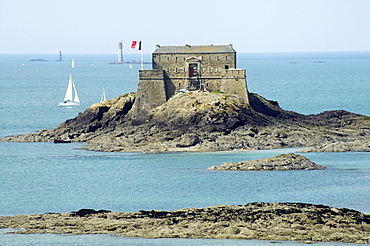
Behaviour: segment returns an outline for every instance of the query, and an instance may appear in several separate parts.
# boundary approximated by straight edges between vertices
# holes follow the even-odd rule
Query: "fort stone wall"
[[[140,70],[139,75],[139,83],[133,113],[133,120],[138,123],[143,122],[150,110],[161,105],[180,90],[217,90],[229,94],[235,94],[242,98],[249,103],[245,69],[236,69],[236,52],[231,45],[189,46],[191,45],[179,46],[162,46],[157,45],[156,49],[152,54],[152,70]]]
[[[202,82],[207,90],[211,91],[218,90],[227,94],[235,94],[244,99],[246,103],[249,103],[248,91],[246,83],[246,69],[229,69],[227,70],[223,70],[219,72],[213,74],[213,76],[206,77],[202,77]]]
[[[139,79],[138,88],[136,93],[135,102],[133,106],[133,115],[132,120],[134,124],[140,124],[144,122],[150,110],[163,104],[167,101],[166,91],[164,81],[164,70],[155,69],[151,70],[139,70]]]

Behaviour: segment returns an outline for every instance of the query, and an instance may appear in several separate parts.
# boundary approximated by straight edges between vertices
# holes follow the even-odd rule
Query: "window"
[[[225,69],[229,69],[229,65],[225,65]]]
[[[189,77],[194,77],[198,76],[198,64],[194,63],[190,63],[192,64],[189,64]]]

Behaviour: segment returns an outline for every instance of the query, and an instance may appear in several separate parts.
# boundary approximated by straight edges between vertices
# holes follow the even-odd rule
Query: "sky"
[[[118,42],[124,40],[125,54],[138,52],[130,48],[131,40],[142,40],[144,54],[154,52],[156,44],[165,45],[186,45],[233,44],[236,51],[245,53],[254,52],[285,52],[370,51],[370,0],[188,0],[184,1],[174,0],[31,0],[1,0],[0,15],[0,54],[49,54],[58,53],[60,49],[65,54],[116,54]]]

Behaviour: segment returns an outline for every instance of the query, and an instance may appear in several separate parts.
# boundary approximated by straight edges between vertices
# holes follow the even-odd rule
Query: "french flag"
[[[141,41],[132,41],[131,47],[132,49],[141,50]]]

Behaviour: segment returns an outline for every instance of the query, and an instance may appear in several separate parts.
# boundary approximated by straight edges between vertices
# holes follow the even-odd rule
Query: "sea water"
[[[81,150],[82,143],[61,144],[45,143],[14,143],[0,142],[0,216],[19,214],[77,211],[82,208],[103,209],[114,211],[170,210],[188,207],[202,207],[223,204],[233,205],[254,202],[303,202],[355,209],[370,214],[370,153],[358,152],[334,153],[301,153],[316,163],[326,166],[326,170],[304,171],[240,172],[206,170],[211,166],[227,162],[269,157],[284,153],[297,152],[300,148],[253,151],[242,151],[154,154],[93,152]],[[110,65],[115,55],[65,55],[62,62],[56,62],[57,56],[49,55],[0,55],[0,123],[0,137],[13,134],[34,132],[39,129],[49,129],[70,118],[74,117],[90,105],[99,101],[104,87],[108,99],[136,90],[140,64],[126,65]],[[258,53],[238,55],[238,67],[247,69],[248,89],[269,99],[278,101],[282,108],[304,114],[315,114],[327,110],[341,109],[369,116],[370,52],[336,52],[332,53]],[[0,230],[0,245],[228,245],[269,245],[271,241],[247,240],[163,239],[126,238],[104,235],[18,235],[4,234],[8,229]],[[56,106],[63,100],[70,73],[73,77],[81,100],[81,106],[77,108],[61,108]],[[42,58],[49,61],[31,62],[31,58]],[[70,62],[74,57],[76,67],[71,69]],[[293,245],[297,242],[283,242],[282,245]],[[333,243],[323,243],[323,245],[341,245]],[[137,58],[133,55],[126,60]]]

